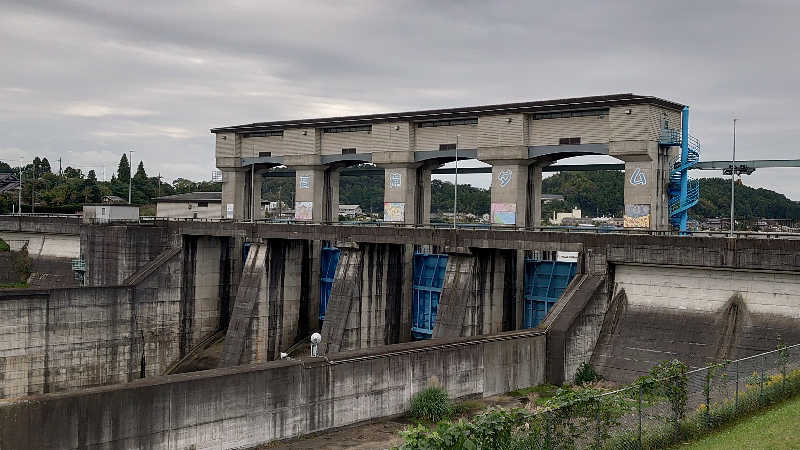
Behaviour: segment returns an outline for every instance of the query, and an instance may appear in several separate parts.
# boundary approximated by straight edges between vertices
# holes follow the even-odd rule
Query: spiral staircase
[[[663,128],[659,135],[659,145],[668,147],[677,146],[681,147],[681,154],[669,161],[670,170],[668,187],[669,205],[669,223],[681,232],[685,232],[689,209],[697,204],[699,200],[699,180],[688,178],[688,170],[699,162],[700,146],[699,141],[688,134],[688,108],[684,108],[681,131]]]

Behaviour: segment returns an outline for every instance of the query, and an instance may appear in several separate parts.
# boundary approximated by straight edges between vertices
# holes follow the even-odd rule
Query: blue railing
[[[687,232],[688,210],[699,202],[699,181],[688,178],[688,170],[699,162],[700,148],[700,141],[688,134],[688,107],[684,107],[682,114],[682,124],[681,131],[666,129],[661,130],[659,137],[659,144],[666,147],[681,146],[681,155],[671,160],[669,164],[670,169],[668,189],[669,203],[669,223],[683,233]]]
[[[524,277],[524,301],[523,328],[533,328],[539,324],[558,300],[564,290],[575,275],[577,266],[576,262],[548,261],[526,259]]]
[[[427,339],[431,337],[437,313],[439,300],[441,295],[448,256],[444,254],[430,254],[416,253],[414,257],[413,268],[412,303],[412,336],[416,339]]]

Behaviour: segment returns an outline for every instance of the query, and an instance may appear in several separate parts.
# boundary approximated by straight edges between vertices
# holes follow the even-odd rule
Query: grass
[[[19,288],[26,288],[28,287],[27,282],[18,282],[16,283],[0,283],[0,289]]]
[[[702,439],[675,447],[682,449],[791,449],[800,448],[800,434],[795,430],[800,419],[800,395],[795,398],[775,406],[764,412],[742,420],[729,427],[714,433]]]

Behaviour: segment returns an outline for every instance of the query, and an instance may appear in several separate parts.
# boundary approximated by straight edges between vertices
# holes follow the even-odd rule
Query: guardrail
[[[177,218],[142,216],[137,219],[117,219],[110,221],[102,221],[94,219],[87,219],[85,223],[96,224],[153,224],[174,222],[193,223],[247,223],[302,226],[321,225],[349,227],[369,227],[403,229],[437,229],[441,230],[454,228],[452,223],[411,224],[377,221],[331,221],[316,223],[291,219],[258,219],[254,221],[237,221],[233,219],[211,218]],[[522,226],[476,223],[459,223],[455,228],[459,230],[523,231],[538,232],[631,234],[658,236],[682,236],[678,231],[668,230],[654,230],[643,228],[567,226],[548,226],[526,227]],[[787,239],[800,239],[800,232],[735,231],[732,238]],[[731,233],[727,231],[706,230],[686,231],[684,236],[705,237],[730,237]],[[2,217],[80,218],[80,215],[56,214],[28,214],[0,215]]]

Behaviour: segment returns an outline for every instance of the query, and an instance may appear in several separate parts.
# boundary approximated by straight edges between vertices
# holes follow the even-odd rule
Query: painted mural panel
[[[389,222],[404,222],[404,217],[405,203],[401,202],[384,202],[384,221]]]
[[[491,203],[491,216],[493,224],[508,225],[516,225],[516,204],[512,203]]]
[[[309,220],[309,221],[313,219],[313,201],[300,201],[295,203],[295,220]]]
[[[650,228],[650,204],[626,204],[625,207],[624,221],[623,223],[626,228]]]

